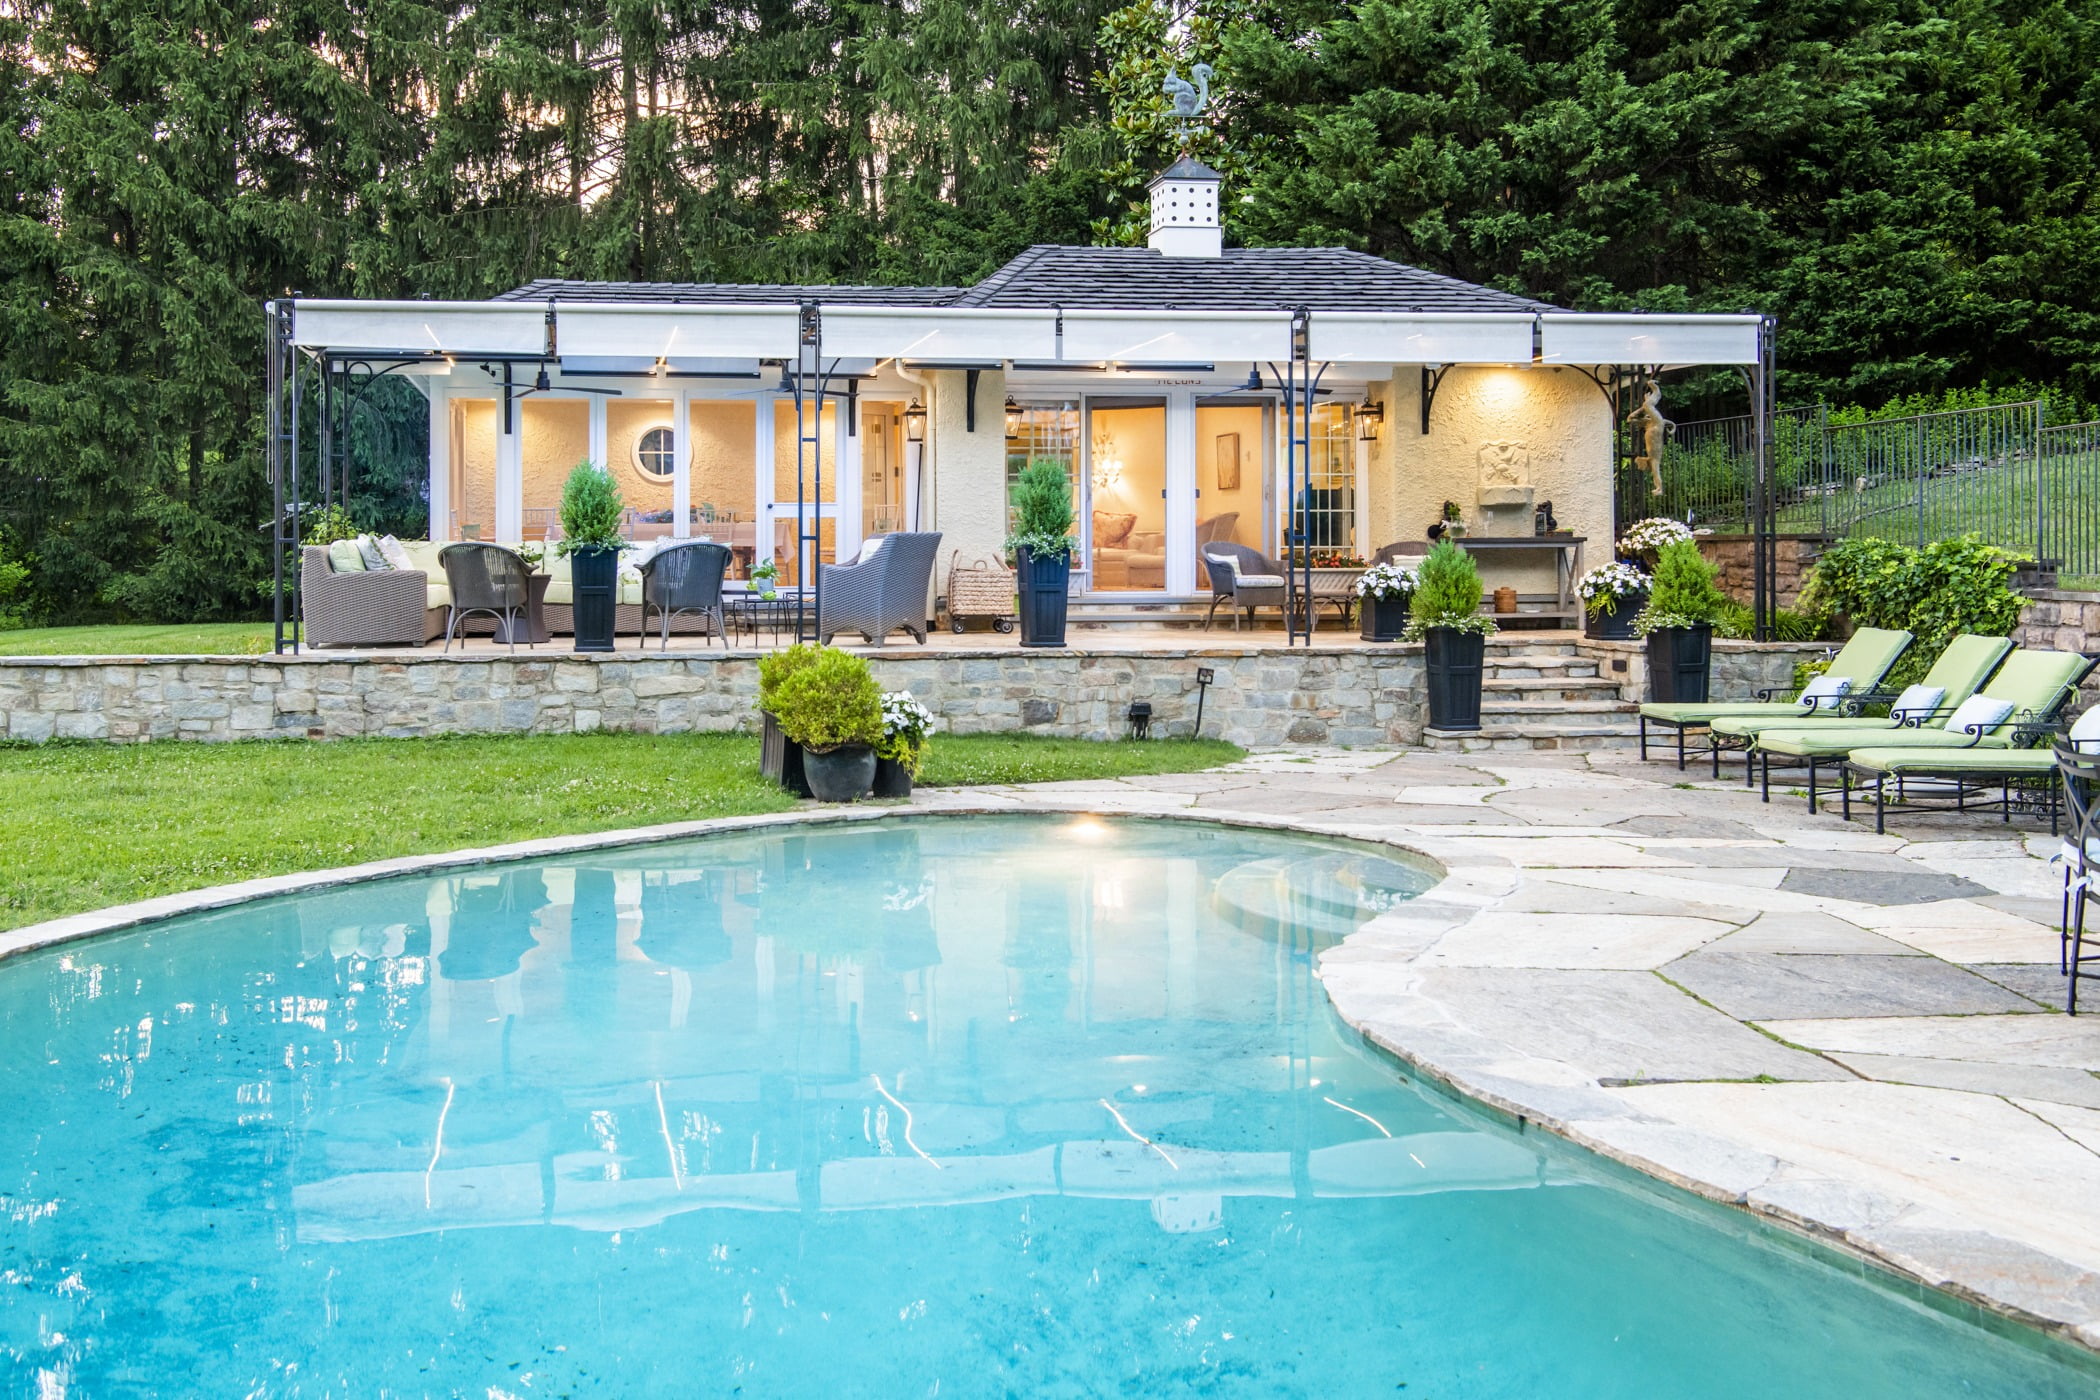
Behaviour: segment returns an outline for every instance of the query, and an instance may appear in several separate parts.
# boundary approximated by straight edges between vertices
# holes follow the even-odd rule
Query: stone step
[[[1565,674],[1539,677],[1509,677],[1487,676],[1483,682],[1483,691],[1508,695],[1513,698],[1585,698],[1618,690],[1621,683],[1613,678],[1600,675]]]
[[[1556,678],[1595,678],[1601,674],[1595,661],[1581,657],[1560,658],[1554,657],[1498,659],[1490,657],[1485,662],[1483,673],[1485,680],[1542,680]]]
[[[1460,753],[1525,752],[1542,750],[1579,752],[1622,748],[1638,744],[1637,732],[1614,724],[1584,724],[1578,723],[1501,725],[1484,716],[1482,728],[1472,731],[1450,731],[1428,728],[1423,731],[1423,746],[1433,751]]]
[[[1515,722],[1530,720],[1550,723],[1558,716],[1637,715],[1638,704],[1613,697],[1607,698],[1591,697],[1577,700],[1545,699],[1517,700],[1489,699],[1484,695],[1482,711],[1483,720]]]

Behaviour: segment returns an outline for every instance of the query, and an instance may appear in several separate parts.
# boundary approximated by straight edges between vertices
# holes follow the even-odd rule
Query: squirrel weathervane
[[[1174,116],[1177,120],[1176,133],[1186,146],[1195,132],[1195,119],[1208,105],[1210,97],[1210,80],[1214,70],[1207,63],[1197,63],[1191,68],[1192,83],[1179,77],[1178,73],[1172,66],[1162,88],[1172,100]]]

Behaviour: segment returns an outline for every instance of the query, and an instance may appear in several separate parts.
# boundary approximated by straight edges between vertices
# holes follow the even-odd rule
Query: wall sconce
[[[1020,436],[1024,423],[1024,412],[1013,398],[1009,397],[1005,402],[1005,434],[1009,439]]]
[[[1357,407],[1358,439],[1365,442],[1377,441],[1379,428],[1384,418],[1384,403],[1367,403]]]
[[[925,407],[915,398],[903,415],[907,440],[913,443],[921,443],[925,440],[927,413]]]

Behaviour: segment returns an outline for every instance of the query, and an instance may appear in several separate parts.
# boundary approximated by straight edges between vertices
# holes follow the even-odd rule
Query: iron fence
[[[2100,579],[2100,423],[2048,426],[2041,402],[2025,402],[1833,425],[1823,405],[1788,408],[1775,415],[1772,440],[1773,529],[1778,533],[1842,537],[1868,535],[1919,544],[1968,534],[2052,564],[2063,576]],[[1755,472],[1751,417],[1739,416],[1676,424],[1663,450],[1660,495],[1627,452],[1622,452],[1618,496],[1619,527],[1646,516],[1665,515],[1724,534],[1750,530]]]

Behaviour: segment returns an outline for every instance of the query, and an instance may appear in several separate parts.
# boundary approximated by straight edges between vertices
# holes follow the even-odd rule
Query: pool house
[[[733,549],[732,577],[770,558],[788,586],[878,534],[939,530],[942,561],[996,557],[1008,528],[1008,488],[1023,464],[1050,457],[1069,472],[1077,505],[1074,616],[1171,618],[1209,600],[1201,547],[1226,540],[1281,558],[1289,538],[1347,561],[1411,540],[1454,510],[1473,537],[1516,542],[1482,563],[1489,584],[1516,587],[1527,609],[1554,611],[1586,540],[1594,563],[1608,557],[1622,394],[1638,375],[1677,365],[1740,366],[1757,404],[1769,401],[1770,325],[1758,315],[1581,314],[1344,249],[1223,247],[1218,173],[1186,157],[1153,181],[1149,247],[1032,247],[973,287],[895,287],[613,283],[541,280],[481,302],[290,300],[273,303],[273,468],[289,503],[327,501],[349,469],[331,409],[376,375],[409,377],[428,396],[430,537],[534,543],[554,531],[563,477],[581,459],[602,464],[622,485],[634,539],[708,537]],[[287,409],[301,393],[324,396],[317,433]]]

